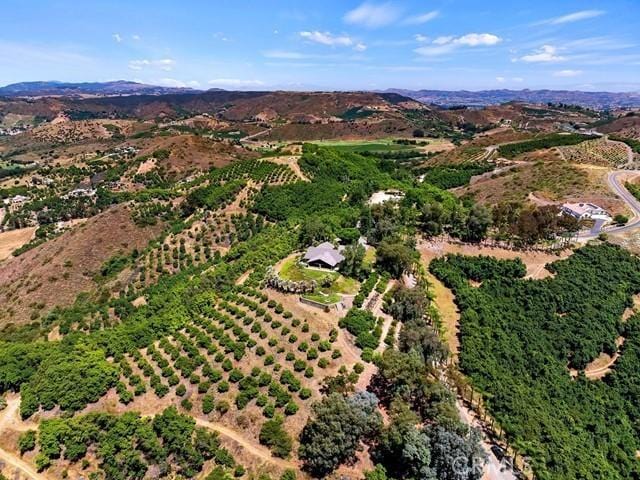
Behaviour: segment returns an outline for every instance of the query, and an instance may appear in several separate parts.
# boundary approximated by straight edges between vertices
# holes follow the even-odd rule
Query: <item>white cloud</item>
[[[423,24],[435,19],[439,16],[439,11],[435,10],[426,13],[408,17],[403,21],[404,24],[411,25],[416,25]]]
[[[218,86],[223,86],[235,88],[260,87],[265,85],[264,81],[256,80],[248,80],[228,78],[219,78],[207,81],[209,85]]]
[[[567,77],[565,78],[575,77],[581,75],[583,72],[579,70],[566,69],[564,70],[557,71],[553,73],[553,76],[558,77]]]
[[[367,46],[363,43],[359,42],[354,46],[354,50],[360,52],[362,52],[366,50],[367,48]]]
[[[418,54],[426,56],[434,56],[443,55],[451,52],[458,48],[465,47],[495,46],[503,40],[500,37],[489,33],[471,33],[458,37],[450,36],[442,36],[438,37],[432,41],[432,45],[420,47],[414,50]]]
[[[317,43],[329,46],[351,46],[355,44],[354,40],[350,37],[346,35],[334,35],[329,32],[322,32],[315,30],[317,31],[303,31],[299,33],[301,37],[315,43]]]
[[[393,23],[399,19],[402,13],[400,9],[391,3],[376,4],[365,2],[356,8],[346,13],[343,19],[346,23],[359,25],[370,28],[375,28],[384,26]]]
[[[170,78],[163,78],[153,81],[153,84],[169,87],[178,88],[188,88],[186,87],[196,88],[200,86],[199,82],[194,80],[185,82],[181,80]]]
[[[112,36],[114,40],[118,43],[120,43],[122,42],[122,38],[120,34],[116,33],[115,32]]]
[[[499,83],[508,83],[506,82],[515,83],[521,83],[525,80],[521,77],[515,77],[507,78],[503,76],[497,76],[495,80]]]
[[[549,45],[544,45],[532,53],[527,55],[520,57],[520,60],[529,63],[556,62],[565,60],[565,57],[558,55],[558,50],[556,47]]]
[[[453,36],[440,36],[435,39],[432,43],[438,45],[444,45],[450,43],[451,43],[454,38]]]
[[[455,39],[453,41],[454,44],[464,45],[473,47],[478,46],[491,46],[495,45],[500,42],[501,42],[501,38],[493,34],[483,33],[484,34],[471,33]]]
[[[133,35],[132,36],[132,40],[137,41],[138,41],[142,38],[139,35],[135,34]]]
[[[174,68],[175,64],[175,60],[168,58],[164,58],[166,59],[152,60],[145,59],[139,60],[133,60],[129,61],[128,65],[129,69],[138,71],[144,69],[148,67],[158,69],[165,71],[170,71]]]
[[[415,34],[414,37],[415,41],[422,43],[429,41],[429,37],[426,36],[421,34]]]
[[[600,10],[582,10],[565,15],[548,19],[537,23],[538,24],[560,25],[588,19],[597,17],[605,14],[607,12]]]

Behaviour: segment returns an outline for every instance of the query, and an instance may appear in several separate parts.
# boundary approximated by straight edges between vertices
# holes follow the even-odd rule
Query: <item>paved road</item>
[[[607,182],[612,191],[624,201],[633,213],[633,216],[629,223],[623,226],[609,228],[602,231],[605,233],[621,233],[640,228],[640,203],[624,186],[624,184],[620,177],[632,174],[640,175],[640,171],[636,170],[619,170],[608,173]],[[591,232],[587,232],[578,234],[578,239],[585,240],[596,238],[598,234]]]

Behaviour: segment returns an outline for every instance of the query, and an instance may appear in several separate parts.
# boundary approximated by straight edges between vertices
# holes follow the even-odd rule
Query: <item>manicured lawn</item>
[[[341,300],[341,295],[334,293],[326,295],[320,292],[315,293],[305,294],[302,297],[322,304],[331,305],[337,303]]]
[[[293,257],[284,262],[279,272],[280,277],[287,280],[296,281],[310,281],[314,280],[319,283],[327,277],[331,277],[332,281],[331,285],[327,287],[318,286],[317,291],[312,294],[304,295],[306,297],[319,302],[331,304],[338,302],[343,294],[356,294],[359,289],[359,282],[352,278],[345,277],[338,272],[304,267],[298,263],[300,257]]]
[[[329,289],[321,289],[322,291],[326,291],[345,294],[356,294],[358,291],[360,286],[358,281],[352,278],[346,277],[339,275],[337,279],[333,283]]]
[[[298,264],[299,257],[292,257],[282,264],[279,274],[282,279],[294,281],[310,281],[314,280],[319,281],[329,276],[334,280],[341,274],[332,271],[306,268]]]

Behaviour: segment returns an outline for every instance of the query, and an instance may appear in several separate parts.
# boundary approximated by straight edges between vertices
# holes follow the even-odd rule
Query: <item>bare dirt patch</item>
[[[1,261],[10,256],[13,251],[27,243],[33,238],[37,227],[29,227],[26,228],[4,232],[0,233],[0,261]]]
[[[302,172],[298,164],[299,156],[290,155],[288,156],[271,157],[266,160],[274,163],[283,165],[287,165],[301,180],[306,181],[310,181]]]

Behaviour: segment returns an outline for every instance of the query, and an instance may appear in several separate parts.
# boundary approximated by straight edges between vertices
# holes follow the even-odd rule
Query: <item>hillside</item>
[[[94,293],[98,286],[94,279],[100,268],[108,259],[117,254],[126,256],[134,249],[142,249],[161,231],[161,224],[151,227],[140,228],[133,223],[130,210],[122,205],[108,210],[82,223],[76,225],[58,237],[32,249],[18,257],[7,259],[0,263],[0,287],[2,291],[2,304],[0,322],[5,327],[8,323],[21,324],[38,319],[56,306],[66,307],[73,303],[78,295],[83,292]]]
[[[598,92],[567,90],[510,90],[506,89],[494,90],[466,91],[416,90],[392,89],[387,91],[398,93],[415,99],[425,103],[446,106],[466,105],[471,106],[484,106],[500,104],[513,101],[540,104],[553,103],[560,103],[600,109],[623,107],[638,107],[640,103],[640,93],[636,92],[621,93],[609,92]]]
[[[128,95],[158,95],[174,93],[188,93],[194,91],[188,88],[175,88],[150,85],[129,81],[95,82],[78,83],[37,81],[16,83],[0,87],[0,96],[13,97],[28,97],[61,96],[65,97],[76,96],[105,96]]]
[[[640,115],[636,113],[634,114],[627,114],[614,119],[613,120],[602,125],[598,126],[598,130],[604,133],[613,134],[620,137],[636,139],[640,139]]]

